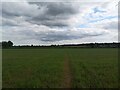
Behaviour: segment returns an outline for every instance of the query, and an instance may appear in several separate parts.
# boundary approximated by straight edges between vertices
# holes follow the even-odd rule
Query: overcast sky
[[[16,2],[7,2],[2,2],[2,10],[0,7],[0,11],[3,13],[0,16],[0,20],[2,21],[2,25],[0,25],[0,28],[3,27],[0,30],[2,33],[3,38],[1,39],[5,41],[9,40],[13,41],[15,45],[32,44],[36,45],[38,44],[42,45],[57,44],[80,43],[99,42],[114,42],[118,41],[118,1],[120,0],[107,0],[107,2],[78,2],[78,0],[73,2],[30,2],[27,0],[22,0],[21,2],[17,2],[20,0],[16,0]]]

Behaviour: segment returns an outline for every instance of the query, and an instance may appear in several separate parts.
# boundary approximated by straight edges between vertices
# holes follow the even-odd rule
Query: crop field
[[[112,48],[44,48],[38,49],[3,49],[2,68],[3,69],[2,74],[2,84],[3,88],[117,88],[118,86],[118,49]]]

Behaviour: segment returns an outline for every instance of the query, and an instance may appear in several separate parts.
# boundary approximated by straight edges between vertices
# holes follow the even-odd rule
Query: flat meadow
[[[33,48],[31,49],[3,49],[2,56],[2,84],[3,88],[117,88],[118,86],[118,49],[116,48],[36,48],[38,49]]]

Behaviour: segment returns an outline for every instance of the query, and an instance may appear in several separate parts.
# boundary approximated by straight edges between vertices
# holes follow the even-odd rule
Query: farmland
[[[3,88],[114,88],[118,87],[118,50],[114,48],[46,48],[40,49],[3,49],[3,58],[2,65],[3,73],[2,82]]]

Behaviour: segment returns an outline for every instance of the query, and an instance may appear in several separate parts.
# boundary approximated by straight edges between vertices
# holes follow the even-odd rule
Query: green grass
[[[63,50],[49,49],[7,49],[9,50],[5,49],[7,50],[3,50],[3,87],[10,87],[8,88],[15,87],[30,87],[34,88],[39,87],[43,88],[44,87],[51,87],[49,88],[56,87],[60,87],[61,82],[60,82],[62,74],[63,62],[63,53],[62,55]]]
[[[117,61],[118,57],[118,53],[117,49],[111,48],[101,48],[97,49],[83,48],[63,48],[59,49],[55,48],[50,48],[48,49],[3,49],[3,76],[3,83],[2,81],[3,88],[28,88],[26,87],[33,88],[57,88],[62,87],[63,72],[65,56],[67,54],[69,58],[70,63],[70,67],[72,74],[73,79],[72,82],[72,87],[75,88],[75,87],[80,88],[107,88],[114,88],[118,86],[118,65]]]
[[[118,53],[117,49],[81,49],[75,50],[75,49],[73,50],[68,50],[69,56],[71,61],[71,65],[73,73],[74,78],[73,87],[82,88],[92,88],[90,87],[95,88],[114,88],[118,87],[118,62],[117,64],[118,60]],[[75,53],[70,53],[73,52]]]

